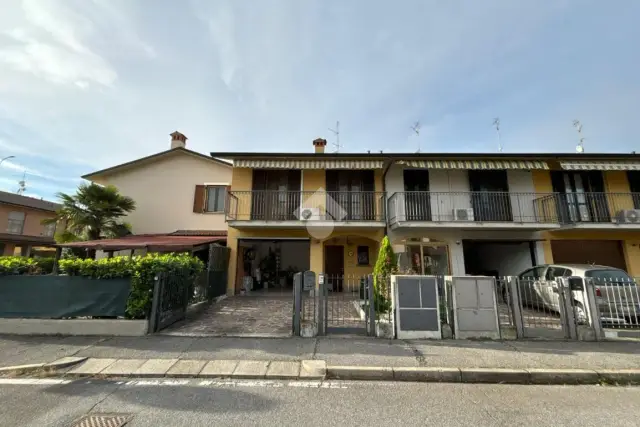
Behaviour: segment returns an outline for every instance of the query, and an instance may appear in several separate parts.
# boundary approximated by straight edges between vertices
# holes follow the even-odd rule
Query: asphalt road
[[[44,384],[62,380],[18,380],[0,379],[0,426],[45,426],[68,427],[78,418],[88,413],[117,413],[132,416],[127,426],[221,426],[225,425],[296,426],[400,425],[407,426],[559,426],[637,426],[640,421],[640,388],[588,386],[526,386],[357,382],[302,382],[183,380],[134,380],[112,381],[90,380]]]

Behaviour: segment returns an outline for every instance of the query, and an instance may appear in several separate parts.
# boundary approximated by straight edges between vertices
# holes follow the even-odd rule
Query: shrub
[[[20,256],[2,256],[0,259],[0,275],[12,275],[33,274],[37,274],[38,268],[36,261],[34,259]]]
[[[382,241],[374,269],[373,273],[374,285],[374,289],[376,301],[376,314],[383,314],[389,312],[391,308],[390,293],[389,284],[391,275],[396,273],[397,269],[395,252],[394,254],[388,236],[385,236]]]
[[[177,286],[189,286],[188,292],[192,291],[195,278],[204,268],[203,262],[197,258],[186,254],[149,254],[145,256],[105,258],[98,260],[72,258],[60,260],[60,271],[72,276],[82,276],[100,279],[131,277],[131,291],[127,302],[126,317],[134,319],[147,318],[151,310],[152,301],[155,278],[159,273],[166,273],[177,279],[173,284]]]
[[[0,256],[0,276],[5,275],[32,275],[49,274],[52,272],[54,260],[53,258],[33,258],[18,256]]]

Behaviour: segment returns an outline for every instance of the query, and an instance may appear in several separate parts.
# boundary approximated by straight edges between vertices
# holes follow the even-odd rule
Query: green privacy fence
[[[124,317],[131,288],[131,278],[95,279],[79,276],[57,276],[53,275],[41,276],[15,275],[15,276],[0,276],[0,318],[66,318],[91,316],[110,317]]]

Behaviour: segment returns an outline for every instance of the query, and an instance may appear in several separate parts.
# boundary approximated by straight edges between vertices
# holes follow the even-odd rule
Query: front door
[[[343,290],[344,270],[344,247],[341,245],[327,245],[325,248],[325,271],[328,281],[331,285],[329,289],[340,292]]]

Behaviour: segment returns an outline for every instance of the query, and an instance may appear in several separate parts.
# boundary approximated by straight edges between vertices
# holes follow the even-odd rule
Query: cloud
[[[499,0],[431,2],[406,0],[390,7],[386,1],[308,1],[267,0],[256,2],[190,0],[186,2],[155,2],[116,0],[5,0],[0,18],[0,152],[18,155],[17,163],[48,177],[58,177],[60,185],[85,173],[124,162],[168,148],[170,132],[177,129],[189,136],[188,147],[201,152],[236,150],[267,151],[311,151],[311,141],[317,137],[334,138],[327,129],[340,120],[343,151],[416,151],[419,140],[409,136],[409,126],[418,119],[422,124],[420,151],[497,151],[496,133],[490,124],[495,116],[501,118],[505,151],[573,151],[576,136],[570,121],[580,119],[584,125],[587,151],[632,151],[635,138],[635,112],[640,110],[640,60],[632,53],[640,33],[634,19],[640,12],[640,3],[618,2],[611,4],[566,0],[552,2]],[[20,171],[1,168],[15,179]]]

